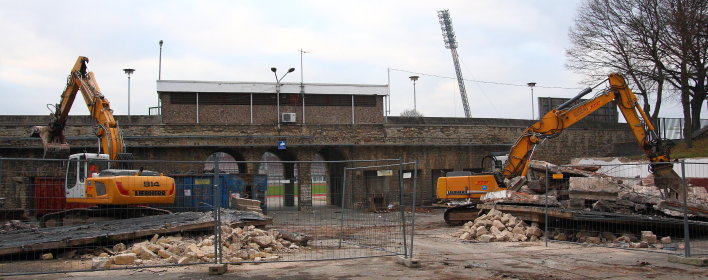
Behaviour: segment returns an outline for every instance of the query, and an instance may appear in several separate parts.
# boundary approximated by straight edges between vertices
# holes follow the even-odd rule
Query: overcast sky
[[[421,76],[416,85],[417,109],[427,117],[464,117],[457,81],[446,77],[456,77],[450,50],[444,47],[437,10],[449,9],[458,43],[458,52],[473,117],[531,119],[531,94],[526,82],[537,82],[534,97],[572,97],[583,87],[582,78],[565,68],[568,33],[580,1],[528,1],[524,0],[488,1],[218,1],[12,1],[0,0],[0,32],[3,36],[0,47],[0,115],[47,115],[46,103],[57,103],[70,69],[79,55],[91,58],[89,66],[115,113],[121,115],[128,114],[128,80],[122,68],[137,69],[131,79],[131,115],[147,115],[149,107],[157,106],[156,83],[158,76],[159,40],[164,40],[162,56],[162,80],[181,80],[274,82],[270,67],[277,67],[281,73],[291,66],[297,69],[282,81],[301,82],[300,49],[304,50],[302,74],[306,83],[388,84],[390,79],[391,115],[397,116],[404,110],[413,108],[413,85],[408,77],[416,73]],[[663,106],[662,117],[681,117],[680,104],[670,101]],[[86,106],[77,102],[71,114],[87,114]]]

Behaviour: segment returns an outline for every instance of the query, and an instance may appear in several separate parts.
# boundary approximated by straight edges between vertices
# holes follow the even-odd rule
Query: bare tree
[[[402,117],[424,117],[422,113],[419,112],[414,109],[406,109],[408,110],[404,110],[400,115]]]
[[[706,97],[706,59],[708,42],[706,20],[708,2],[704,0],[586,0],[580,8],[574,26],[568,34],[573,45],[567,50],[568,63],[567,67],[594,80],[611,72],[621,72],[637,87],[637,94],[642,95],[643,109],[653,120],[657,119],[665,92],[678,94],[682,102],[687,125],[684,129],[684,134],[690,146],[690,133],[698,128],[701,107]],[[650,99],[654,99],[653,109]]]

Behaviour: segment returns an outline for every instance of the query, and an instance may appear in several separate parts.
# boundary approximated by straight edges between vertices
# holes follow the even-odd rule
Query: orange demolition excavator
[[[473,220],[476,216],[477,211],[474,207],[484,193],[507,189],[503,179],[511,179],[518,176],[526,177],[530,161],[537,147],[546,140],[555,137],[565,129],[571,126],[612,101],[616,101],[618,107],[627,122],[638,144],[643,150],[650,162],[651,171],[654,175],[657,186],[666,194],[670,196],[675,196],[679,193],[677,183],[678,176],[675,172],[669,156],[672,143],[658,138],[649,119],[642,110],[637,102],[637,98],[628,86],[621,74],[613,73],[608,78],[610,87],[592,98],[576,105],[572,105],[578,100],[591,92],[593,88],[587,88],[573,98],[547,113],[538,121],[526,129],[511,148],[502,170],[488,174],[472,175],[467,174],[460,176],[453,173],[452,176],[440,177],[437,182],[436,193],[438,198],[449,201],[463,202],[445,211],[445,221],[449,224],[459,224],[465,221]]]
[[[111,168],[111,164],[115,165],[124,164],[119,160],[129,160],[133,156],[127,153],[122,134],[114,117],[108,101],[101,92],[93,73],[88,71],[87,66],[89,58],[79,56],[67,79],[66,87],[62,93],[60,103],[55,105],[48,126],[34,126],[31,136],[42,138],[45,158],[66,158],[69,152],[69,147],[63,132],[73,103],[77,93],[81,93],[92,117],[97,121],[99,128],[96,134],[100,143],[98,153],[82,153],[70,155],[66,171],[65,186],[66,201],[70,203],[80,203],[98,205],[97,207],[72,209],[45,215],[42,223],[50,220],[62,223],[63,219],[70,216],[95,217],[104,217],[108,216],[121,218],[168,213],[164,210],[146,207],[128,207],[129,205],[174,203],[175,185],[174,179],[154,171]]]

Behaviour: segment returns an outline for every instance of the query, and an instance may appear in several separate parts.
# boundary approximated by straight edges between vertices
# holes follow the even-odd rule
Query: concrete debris
[[[260,213],[263,213],[261,208],[260,206],[261,202],[258,200],[250,199],[235,197],[230,197],[230,204],[236,206],[237,209],[243,211],[252,211]]]
[[[535,223],[530,226],[520,219],[507,213],[492,209],[487,213],[470,222],[466,223],[461,230],[452,235],[460,239],[479,242],[521,242],[530,240],[534,238],[537,240],[543,235],[543,231]]]
[[[529,169],[539,172],[543,173],[547,172],[546,171],[547,166],[549,173],[561,173],[571,175],[575,175],[572,177],[607,177],[607,175],[602,174],[593,172],[577,168],[564,166],[559,166],[543,161],[535,160],[531,160],[529,164]]]
[[[9,220],[4,223],[0,229],[0,233],[4,233],[13,231],[28,230],[32,230],[37,228],[36,224],[20,221],[22,220]]]
[[[668,198],[657,186],[652,174],[643,178],[617,178],[594,172],[598,170],[597,166],[567,167],[562,167],[541,161],[533,160],[529,163],[531,169],[544,174],[547,166],[550,173],[562,173],[566,179],[566,186],[558,185],[558,181],[550,181],[549,200],[548,205],[557,206],[564,208],[624,214],[666,215],[672,217],[682,217],[684,209],[683,202],[674,198]],[[530,180],[524,186],[513,185],[517,192],[508,190],[504,193],[500,192],[487,194],[482,198],[482,202],[545,205],[543,192],[543,188],[536,188],[531,186],[535,180]],[[708,191],[703,185],[703,178],[687,178],[687,204],[690,217],[708,218]],[[521,182],[520,180],[509,180],[508,183]]]
[[[542,205],[558,206],[559,204],[555,196],[536,195],[528,193],[516,191],[506,190],[501,191],[485,193],[480,199],[484,202],[511,203],[519,204]]]
[[[92,268],[109,268],[115,265],[149,265],[172,264],[183,264],[199,262],[213,262],[216,257],[214,235],[187,237],[178,234],[170,236],[163,236],[155,235],[150,239],[128,246],[122,243],[115,244],[112,248],[112,255],[105,252],[91,256]],[[229,262],[250,261],[271,261],[281,258],[278,254],[290,252],[306,246],[311,237],[303,234],[286,232],[284,234],[276,230],[264,230],[249,226],[242,228],[237,227],[221,226],[221,233],[222,239],[221,246],[224,260]]]
[[[609,200],[613,201],[618,199],[619,185],[616,181],[611,178],[605,177],[569,177],[569,187],[568,192],[570,200],[571,199]]]
[[[549,232],[548,238],[554,240],[575,242],[593,244],[601,244],[611,246],[634,248],[646,248],[661,249],[673,243],[671,237],[667,236],[657,239],[658,237],[651,231],[641,231],[641,237],[639,238],[631,233],[622,233],[618,235],[611,232],[603,232],[587,230],[571,230],[555,229]]]

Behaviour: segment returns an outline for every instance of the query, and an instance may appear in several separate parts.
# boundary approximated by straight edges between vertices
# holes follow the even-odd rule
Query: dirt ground
[[[348,260],[313,262],[294,262],[230,265],[225,275],[213,276],[208,275],[208,265],[177,267],[151,268],[58,274],[0,277],[0,279],[114,279],[146,280],[161,279],[369,279],[587,279],[708,279],[708,269],[669,262],[666,254],[559,243],[549,243],[547,248],[543,242],[505,243],[475,243],[463,242],[450,236],[459,227],[447,227],[442,221],[442,210],[436,210],[432,213],[416,214],[416,229],[414,251],[415,258],[420,260],[421,268],[408,268],[397,263],[396,257],[367,258]]]

